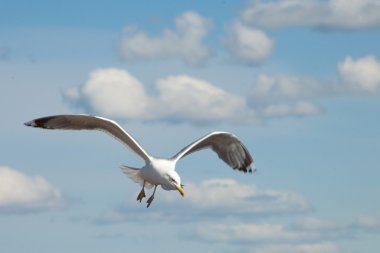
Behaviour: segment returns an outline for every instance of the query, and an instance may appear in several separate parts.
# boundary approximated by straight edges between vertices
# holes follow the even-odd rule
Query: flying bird
[[[141,145],[127,132],[118,124],[114,121],[101,117],[86,115],[56,115],[36,119],[23,123],[27,126],[48,129],[81,130],[99,130],[109,134],[127,146],[136,154],[145,161],[145,165],[141,168],[135,168],[123,165],[121,167],[122,171],[131,179],[135,182],[141,184],[142,188],[137,197],[137,201],[141,202],[144,197],[146,197],[144,188],[150,189],[154,187],[153,194],[147,199],[147,207],[149,207],[153,201],[157,186],[160,185],[165,190],[177,190],[183,197],[185,193],[181,182],[181,178],[175,170],[178,160],[190,154],[203,149],[210,148],[226,163],[234,169],[245,173],[257,170],[251,156],[246,148],[236,136],[227,132],[212,132],[185,147],[172,157],[168,159],[155,157],[151,155],[141,147]]]

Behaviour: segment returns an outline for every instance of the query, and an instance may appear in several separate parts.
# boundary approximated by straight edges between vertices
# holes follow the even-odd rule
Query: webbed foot
[[[156,190],[157,186],[156,184],[153,192],[153,193],[149,199],[147,201],[147,209],[149,207],[154,199],[154,197]]]
[[[147,196],[145,194],[144,187],[140,192],[137,197],[137,201],[140,201],[141,204],[142,199]]]
[[[152,195],[147,201],[147,209],[149,207],[154,199],[154,195]]]

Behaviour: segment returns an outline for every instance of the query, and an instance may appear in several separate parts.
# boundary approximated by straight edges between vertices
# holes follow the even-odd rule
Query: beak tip
[[[177,189],[181,196],[184,197],[185,193],[182,187],[177,186]]]

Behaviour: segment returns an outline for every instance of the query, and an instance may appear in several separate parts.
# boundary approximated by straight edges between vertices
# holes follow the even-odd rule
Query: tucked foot
[[[154,199],[154,195],[152,195],[147,201],[147,209],[149,207]]]
[[[144,187],[140,192],[137,197],[137,201],[140,201],[141,204],[142,199],[147,196],[145,194]]]

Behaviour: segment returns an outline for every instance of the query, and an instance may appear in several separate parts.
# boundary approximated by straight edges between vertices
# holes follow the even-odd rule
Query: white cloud
[[[76,106],[80,106],[94,113],[109,117],[149,120],[165,119],[183,121],[203,122],[222,121],[253,121],[255,117],[254,111],[246,106],[246,98],[232,94],[208,82],[185,75],[170,76],[166,78],[162,78],[158,80],[155,86],[156,90],[154,97],[147,94],[143,85],[126,70],[116,69],[109,69],[99,69],[92,72],[88,81],[81,87],[75,88],[71,88],[63,92],[64,97]]]
[[[317,243],[313,243],[291,244],[269,244],[261,245],[257,247],[255,247],[249,252],[252,253],[340,253],[344,252],[334,243],[330,242],[318,242]]]
[[[92,110],[102,115],[106,115],[112,117],[136,117],[140,115],[145,115],[142,117],[148,117],[145,112],[150,103],[149,99],[145,93],[144,86],[134,77],[128,71],[117,69],[99,69],[90,73],[89,79],[81,89],[81,94],[85,99]]]
[[[325,29],[362,29],[380,27],[380,2],[376,0],[352,0],[348,3],[344,0],[329,0],[325,1],[313,0],[303,1],[305,0],[281,0],[279,1],[253,1],[244,8],[241,14],[241,19],[245,22],[255,27],[270,28],[277,28],[293,26],[302,26]]]
[[[258,242],[291,241],[299,240],[302,235],[298,233],[286,230],[283,225],[277,224],[266,224],[268,223],[260,224],[241,223],[235,224],[210,224],[202,224],[198,226],[197,230],[197,234],[202,238],[206,240],[214,241],[235,242],[240,242],[245,241],[250,242],[254,241]]]
[[[16,170],[2,166],[0,168],[0,213],[25,213],[29,212],[47,210],[59,208],[64,204],[64,200],[59,190],[54,187],[43,178],[39,176],[33,177],[28,176]]]
[[[311,231],[317,231],[317,230],[321,231],[334,230],[340,229],[344,226],[342,225],[338,225],[338,223],[333,221],[328,221],[315,218],[311,217],[307,217],[294,223],[293,226],[294,228],[299,229]]]
[[[298,245],[311,242],[323,242],[341,239],[350,239],[362,232],[379,232],[380,224],[378,219],[370,216],[359,216],[358,218],[350,222],[327,221],[311,217],[300,220],[287,225],[272,223],[252,223],[248,222],[242,223],[237,222],[199,223],[196,230],[196,234],[203,239],[209,241],[213,241],[234,242],[238,243],[243,242],[259,242],[265,244],[291,244]]]
[[[359,58],[355,60],[350,57],[346,57],[344,61],[339,64],[338,67],[339,73],[342,80],[343,84],[347,86],[354,91],[370,92],[371,93],[380,91],[380,62],[373,56],[366,56],[368,57]]]
[[[264,189],[259,189],[253,185],[243,184],[231,179],[213,179],[211,180],[206,180],[198,184],[190,183],[185,182],[185,187],[186,195],[184,199],[179,199],[179,194],[172,192],[161,192],[155,206],[159,205],[159,209],[151,209],[141,213],[141,206],[137,205],[133,201],[129,206],[106,211],[102,215],[96,222],[100,224],[116,223],[139,220],[192,220],[195,216],[198,220],[208,216],[208,221],[213,218],[230,217],[239,217],[244,214],[257,216],[274,216],[287,214],[304,213],[308,212],[312,209],[301,194],[295,192]]]
[[[199,15],[198,13],[189,11],[182,14],[175,19],[175,29],[165,29],[159,36],[153,37],[148,35],[131,25],[126,27],[121,42],[121,53],[123,58],[127,60],[144,59],[171,58],[178,58],[189,64],[195,64],[206,60],[210,54],[210,50],[204,45],[202,40],[207,34],[211,27],[211,21]]]
[[[350,222],[346,222],[328,221],[310,217],[291,223],[288,225],[272,223],[229,222],[225,221],[221,222],[198,223],[194,233],[200,238],[206,241],[215,242],[220,242],[235,243],[240,245],[244,243],[246,247],[252,249],[248,252],[257,253],[323,253],[329,252],[333,253],[344,252],[336,245],[335,241],[347,239],[351,240],[364,232],[375,234],[379,232],[379,219],[369,216],[361,216]]]
[[[89,78],[83,86],[70,88],[63,91],[63,97],[75,106],[86,110],[91,113],[113,118],[135,119],[140,120],[164,120],[197,123],[227,122],[240,123],[250,123],[273,118],[296,116],[310,116],[319,114],[323,111],[316,101],[321,98],[359,93],[368,94],[380,94],[380,62],[373,56],[361,57],[363,58],[354,59],[347,57],[337,65],[339,75],[336,79],[320,80],[312,77],[292,75],[272,75],[261,74],[257,76],[246,96],[234,94],[206,81],[186,75],[174,75],[158,79],[155,83],[152,91],[147,91],[144,86],[139,80],[126,70],[113,68],[95,70],[91,72]]]
[[[338,80],[331,79],[323,81],[312,77],[285,75],[279,75],[273,76],[262,74],[258,76],[251,90],[250,103],[252,103],[257,112],[258,117],[266,117],[271,118],[275,117],[296,116],[305,116],[318,114],[322,112],[321,108],[312,101],[320,98],[359,93],[370,93],[372,94],[380,92],[380,62],[373,56],[361,57],[363,58],[354,59],[347,57],[337,65],[339,76]]]
[[[380,230],[380,221],[379,219],[372,216],[366,215],[361,215],[357,217],[357,218],[352,224],[353,227],[365,230],[372,230],[372,229],[376,230]]]
[[[215,210],[216,213],[221,212],[228,214],[250,213],[251,214],[277,214],[301,212],[305,212],[310,210],[310,207],[302,195],[294,192],[270,190],[264,189],[258,189],[253,185],[248,185],[239,183],[231,179],[213,179],[204,181],[199,184],[186,184],[187,198],[187,204],[195,208],[202,210]]]
[[[159,113],[160,114],[165,114],[170,117],[180,119],[188,119],[198,121],[207,121],[222,120],[228,118],[232,120],[238,120],[248,116],[254,117],[254,115],[248,115],[252,113],[247,107],[245,98],[232,94],[205,81],[184,75],[180,75],[176,76],[172,76],[158,80],[156,87],[159,93],[157,100],[157,104],[163,107]]]
[[[331,239],[349,239],[360,233],[366,232],[367,233],[380,233],[380,220],[376,217],[365,215],[360,215],[349,222],[323,220],[311,217],[305,218],[293,223],[288,227],[294,231],[300,231],[305,234],[309,234],[309,238],[314,239]]]
[[[274,224],[264,223],[260,224],[248,223],[235,223],[231,224],[221,223],[208,223],[204,224],[199,224],[196,230],[196,234],[204,240],[214,242],[214,241],[221,242],[236,243],[240,245],[245,242],[246,247],[250,248],[249,252],[256,253],[339,253],[343,251],[333,242],[332,243],[328,235],[324,235],[313,231],[303,230],[292,230],[281,224]]]
[[[249,64],[258,64],[262,62],[268,58],[272,51],[274,42],[262,31],[248,27],[240,22],[235,22],[232,26],[228,28],[228,37],[226,41],[226,45],[232,59],[242,63]]]
[[[308,116],[318,114],[322,111],[320,107],[307,100],[309,100],[320,97],[326,94],[335,92],[335,86],[331,84],[327,85],[315,79],[307,77],[286,75],[272,76],[262,74],[257,77],[251,91],[251,101],[256,107],[258,113],[261,117],[270,118],[292,116]]]
[[[296,253],[298,252],[301,253],[338,253],[343,251],[334,243],[328,242],[320,242],[318,243],[310,243],[300,244],[295,246],[295,251],[292,251]]]
[[[309,102],[303,101],[299,101],[295,103],[282,103],[271,104],[266,106],[260,111],[262,116],[265,117],[270,118],[274,118],[292,116],[308,116],[320,114],[322,110],[320,107]]]
[[[329,90],[333,90],[331,86],[329,87],[314,78],[300,76],[282,75],[272,76],[261,74],[257,78],[254,86],[252,92],[252,96],[256,101],[265,102],[269,101],[270,102],[276,101],[280,102],[285,101],[294,101],[300,99],[308,99],[317,97],[329,92]]]
[[[147,212],[142,216],[139,209],[134,202],[130,205],[118,209],[106,211],[99,220],[99,223],[108,223],[123,222],[137,218],[146,220],[148,219],[159,220],[164,218],[169,220],[190,219],[195,216],[205,215],[212,220],[211,217],[235,216],[239,216],[243,214],[268,215],[272,216],[288,214],[303,213],[309,212],[311,208],[301,194],[295,192],[264,189],[258,189],[253,185],[242,184],[230,179],[213,179],[206,180],[198,184],[189,183],[185,183],[186,198],[178,199],[179,196],[173,192],[160,192],[160,197],[159,202],[155,204],[159,206],[161,211],[155,210],[152,212]],[[136,211],[139,215],[135,215],[132,210]]]
[[[81,95],[80,96],[80,92],[78,88],[76,87],[73,87],[69,88],[63,91],[63,96],[68,99],[72,101],[79,100]]]

